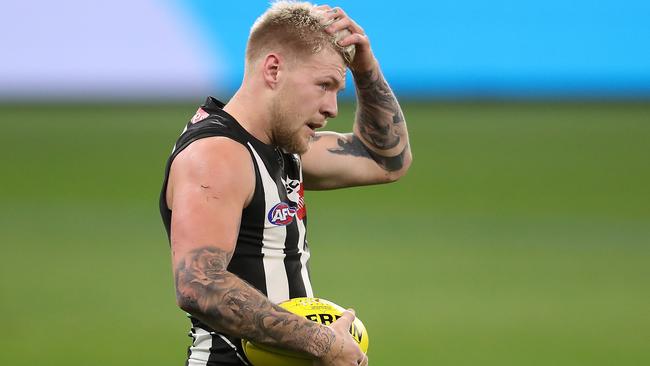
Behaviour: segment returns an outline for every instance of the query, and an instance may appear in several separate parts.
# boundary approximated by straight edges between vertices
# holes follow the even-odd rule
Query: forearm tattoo
[[[363,157],[374,160],[378,164],[384,169],[391,172],[400,170],[404,164],[404,157],[407,150],[406,146],[397,156],[382,156],[367,148],[359,138],[355,134],[350,134],[343,137],[339,137],[337,140],[338,148],[330,148],[328,151],[335,154],[356,156]]]
[[[404,165],[404,160],[409,148],[405,119],[398,102],[379,69],[375,69],[369,72],[354,74],[358,100],[355,125],[356,124],[355,134],[339,137],[337,141],[338,147],[328,149],[329,152],[336,154],[364,157],[373,160],[385,170],[391,172],[400,170]],[[404,145],[401,150],[394,151],[400,144]]]
[[[176,289],[178,302],[183,309],[212,327],[218,331],[264,344],[286,348],[309,353],[318,357],[328,354],[335,339],[335,334],[329,328],[295,315],[274,304],[260,292],[238,277],[227,271],[227,265],[232,254],[216,247],[204,247],[192,251],[178,264],[175,270]]]
[[[354,73],[355,82],[357,91],[358,103],[356,115],[356,125],[360,141],[367,149],[370,157],[386,169],[393,171],[398,170],[403,166],[405,152],[408,148],[408,140],[405,119],[399,104],[395,96],[378,68],[369,72],[361,73]],[[344,148],[335,153],[344,153],[348,151],[353,155],[352,150]],[[403,146],[399,151],[395,151],[399,146]],[[342,141],[338,140],[341,147]],[[356,144],[356,141],[348,141]]]

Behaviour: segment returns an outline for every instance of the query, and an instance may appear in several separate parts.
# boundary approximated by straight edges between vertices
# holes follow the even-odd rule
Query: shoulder
[[[198,139],[190,144],[178,154],[173,163],[179,162],[184,163],[199,162],[228,163],[229,160],[235,159],[236,161],[243,160],[250,160],[250,154],[247,148],[241,143],[229,137],[223,136],[212,136]]]
[[[167,200],[172,205],[174,194],[180,186],[193,187],[195,189],[208,187],[221,193],[247,197],[245,202],[249,202],[255,187],[255,169],[248,149],[240,143],[229,138],[220,136],[203,138],[193,142],[179,153],[171,165],[169,183],[167,190]]]

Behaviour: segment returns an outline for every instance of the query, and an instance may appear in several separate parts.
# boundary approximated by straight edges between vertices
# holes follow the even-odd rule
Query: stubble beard
[[[271,106],[271,136],[273,144],[281,148],[286,152],[290,153],[303,154],[309,150],[309,141],[306,142],[301,135],[303,124],[299,125],[298,129],[292,128],[294,124],[290,116],[292,115],[291,108],[283,103],[283,95],[278,95]]]

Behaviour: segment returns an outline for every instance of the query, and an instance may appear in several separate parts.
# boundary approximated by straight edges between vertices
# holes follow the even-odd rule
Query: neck
[[[266,144],[271,144],[270,121],[267,110],[261,103],[263,98],[255,97],[243,85],[233,96],[228,103],[222,109],[235,118],[244,129],[256,138]]]

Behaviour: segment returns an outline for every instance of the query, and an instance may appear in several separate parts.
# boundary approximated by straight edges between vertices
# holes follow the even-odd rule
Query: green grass
[[[313,281],[318,295],[355,308],[370,333],[370,357],[373,365],[650,365],[650,131],[650,103],[591,104],[567,103],[472,103],[438,104],[413,103],[405,105],[415,160],[409,175],[396,184],[307,194]],[[184,122],[194,113],[195,105],[0,105],[0,239],[3,264],[0,268],[1,365],[182,365],[187,344],[188,322],[175,304],[167,241],[156,209],[165,159]],[[352,109],[343,105],[340,117],[329,123],[333,130],[349,130]]]

